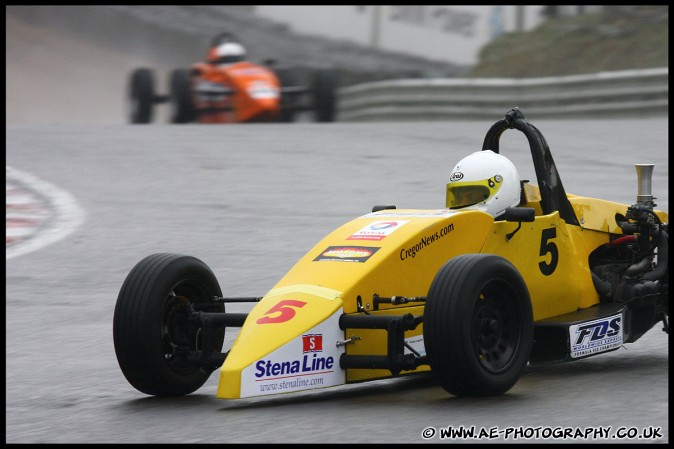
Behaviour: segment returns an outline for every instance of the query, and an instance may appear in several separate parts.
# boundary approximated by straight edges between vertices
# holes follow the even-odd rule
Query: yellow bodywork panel
[[[328,318],[336,314],[341,316],[342,304],[340,292],[311,285],[298,285],[279,289],[273,289],[255,306],[248,316],[220,371],[220,380],[217,394],[218,398],[242,398],[241,374],[243,370],[289,342],[314,328]]]
[[[506,222],[496,222],[482,252],[501,256],[513,263],[523,277],[530,293],[535,321],[577,310],[579,308],[588,307],[600,301],[592,282],[591,274],[586,263],[591,250],[608,241],[608,235],[599,233],[592,235],[592,231],[585,231],[577,226],[569,226],[559,216],[558,211],[551,214],[536,217],[534,222],[523,222],[521,228],[508,240],[505,236],[517,229],[518,223]],[[594,242],[589,245],[575,243],[581,241],[580,233],[586,233],[581,239],[591,238]]]
[[[493,223],[493,218],[482,212],[473,211],[455,212],[444,209],[439,211],[417,210],[392,210],[373,213],[356,219],[335,230],[321,241],[300,260],[279,282],[275,288],[297,284],[313,284],[343,292],[344,313],[357,313],[357,297],[361,298],[364,306],[370,302],[374,294],[381,296],[425,296],[432,280],[441,266],[451,258],[459,254],[480,252],[485,239]]]
[[[535,209],[535,215],[537,216],[542,215],[541,200],[540,191],[539,187],[528,182],[522,182],[522,190],[524,195],[525,203],[520,205],[523,207],[531,207]]]
[[[583,229],[589,229],[616,234],[622,234],[622,230],[618,225],[615,219],[616,215],[625,215],[627,211],[626,205],[619,203],[598,199],[584,197],[568,194],[568,198]],[[668,214],[662,211],[654,210],[662,222],[668,222]]]

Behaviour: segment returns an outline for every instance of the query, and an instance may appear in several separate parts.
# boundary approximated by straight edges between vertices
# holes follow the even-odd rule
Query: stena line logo
[[[302,336],[303,348],[303,353],[312,352],[322,352],[323,348],[322,339],[322,334],[309,334]]]
[[[274,362],[270,360],[261,359],[255,365],[255,377],[259,380],[284,377],[291,377],[299,375],[321,374],[332,372],[335,367],[335,358],[332,356],[325,356],[321,354],[323,351],[323,338],[322,334],[308,334],[302,336],[302,342],[303,354],[300,358],[279,362]]]
[[[338,385],[346,384],[346,371],[339,366],[339,359],[345,352],[344,346],[339,346],[335,343],[344,339],[344,332],[339,326],[339,321],[343,311],[339,308],[323,321],[308,329],[304,329],[294,334],[291,340],[270,352],[255,358],[241,371],[240,398],[283,393],[293,391],[301,391]]]

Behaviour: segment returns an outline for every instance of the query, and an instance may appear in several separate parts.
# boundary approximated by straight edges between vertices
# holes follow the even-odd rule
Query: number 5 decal
[[[552,274],[555,270],[558,262],[559,256],[558,249],[555,243],[549,240],[556,238],[556,228],[550,228],[542,230],[541,245],[539,255],[545,257],[549,254],[551,255],[550,262],[546,264],[545,260],[539,262],[539,267],[542,274],[547,276]]]
[[[282,300],[268,310],[263,317],[260,318],[255,322],[259,324],[280,323],[290,321],[295,316],[296,312],[295,308],[302,308],[306,303],[306,302],[295,300]]]

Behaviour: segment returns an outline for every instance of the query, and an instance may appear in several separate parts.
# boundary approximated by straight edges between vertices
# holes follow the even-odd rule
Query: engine
[[[590,256],[590,266],[592,270],[593,280],[602,302],[617,302],[628,303],[634,312],[633,327],[632,332],[634,340],[650,329],[655,322],[663,320],[664,330],[668,332],[668,223],[663,223],[654,210],[654,204],[650,189],[653,165],[636,165],[639,187],[636,203],[628,208],[625,214],[616,216],[616,222],[623,232],[622,236],[617,236],[608,243],[596,249]]]

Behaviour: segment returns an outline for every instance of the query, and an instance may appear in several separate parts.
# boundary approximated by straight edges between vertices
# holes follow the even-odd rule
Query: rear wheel
[[[533,314],[529,295],[525,282],[515,267],[505,259],[494,255],[468,254],[453,258],[440,269],[430,287],[424,311],[424,339],[427,353],[434,376],[445,390],[457,396],[486,396],[503,394],[516,383],[526,366],[531,352],[533,333]]]
[[[169,81],[170,91],[170,123],[186,123],[194,121],[195,115],[191,95],[191,78],[189,70],[181,69],[176,69],[171,72]]]
[[[127,94],[128,98],[127,106],[130,123],[137,124],[145,124],[151,122],[153,113],[153,107],[155,100],[155,85],[154,74],[150,69],[144,68],[140,68],[133,71],[130,77]]]
[[[280,103],[281,107],[280,120],[282,122],[292,122],[295,120],[298,104],[297,94],[292,92],[284,92],[284,88],[294,88],[298,85],[296,73],[290,69],[276,69],[275,74],[279,81],[281,88],[281,99]]]
[[[316,121],[321,122],[332,122],[335,120],[336,100],[336,78],[334,72],[330,70],[319,70],[315,75],[313,90],[315,117]]]
[[[212,304],[211,311],[224,312],[224,305],[213,302],[213,298],[222,296],[220,287],[212,271],[201,261],[193,257],[174,254],[155,254],[142,259],[128,275],[119,293],[115,309],[113,324],[113,337],[116,356],[121,369],[130,384],[138,390],[149,395],[162,396],[180,396],[192,393],[202,386],[210,376],[212,369],[206,369],[189,356],[204,346],[203,335],[197,324],[189,320],[189,306],[199,304]],[[214,351],[220,351],[224,340],[224,330],[213,335],[211,342]]]

